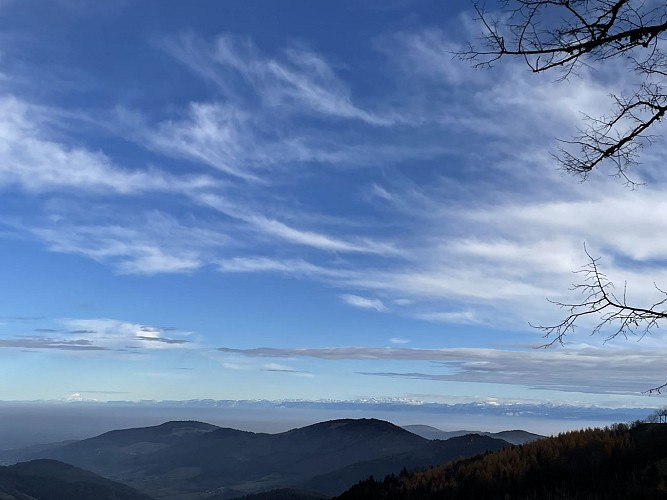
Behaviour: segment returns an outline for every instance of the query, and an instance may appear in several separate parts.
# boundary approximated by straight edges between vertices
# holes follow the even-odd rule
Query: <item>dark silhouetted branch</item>
[[[627,285],[624,285],[622,295],[616,294],[614,285],[599,268],[599,258],[595,258],[585,249],[589,262],[580,270],[573,272],[583,278],[570,289],[580,294],[581,299],[571,303],[550,301],[568,312],[567,317],[557,324],[548,326],[534,326],[544,332],[544,336],[548,341],[540,347],[547,347],[557,344],[563,344],[567,335],[575,330],[576,325],[590,317],[594,322],[590,335],[602,333],[606,336],[605,343],[621,335],[626,338],[634,336],[642,338],[656,328],[661,320],[667,319],[667,293],[654,285],[664,298],[646,307],[634,305],[627,302]],[[667,385],[666,383],[646,391],[650,393],[660,393]]]
[[[564,146],[556,157],[557,161],[566,172],[581,175],[585,180],[591,171],[607,162],[614,166],[613,174],[621,177],[631,184],[635,184],[627,175],[628,168],[637,162],[639,150],[654,138],[646,132],[664,117],[667,107],[667,92],[661,84],[667,74],[667,58],[661,50],[661,41],[667,31],[667,4],[637,0],[502,0],[503,19],[489,13],[478,3],[475,8],[484,31],[479,46],[472,45],[457,55],[479,67],[489,66],[503,57],[522,57],[533,72],[559,71],[561,79],[566,79],[579,66],[621,57],[629,60],[633,71],[643,83],[631,96],[613,96],[613,112],[608,116],[597,118],[586,117],[587,126],[572,140],[561,141]]]

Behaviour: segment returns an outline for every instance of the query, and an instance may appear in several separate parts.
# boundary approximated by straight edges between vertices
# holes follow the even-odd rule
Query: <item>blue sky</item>
[[[505,61],[490,70],[476,70],[451,55],[480,34],[468,1],[216,2],[59,0],[29,2],[5,0],[0,3],[0,373],[0,400],[58,399],[77,394],[90,399],[305,399],[402,398],[437,402],[510,401],[649,406],[663,402],[640,393],[665,381],[665,337],[660,330],[640,341],[588,336],[585,323],[563,347],[535,350],[544,340],[528,323],[550,324],[563,313],[547,301],[571,299],[572,272],[586,263],[583,242],[614,282],[628,281],[630,298],[643,303],[656,299],[654,283],[667,284],[666,152],[661,140],[645,151],[633,178],[647,184],[633,191],[603,169],[584,184],[558,171],[550,154],[575,131],[583,112],[597,117],[609,108],[609,94],[630,89],[635,84],[623,61],[582,69],[567,82],[555,82],[557,75],[532,75],[520,61]]]

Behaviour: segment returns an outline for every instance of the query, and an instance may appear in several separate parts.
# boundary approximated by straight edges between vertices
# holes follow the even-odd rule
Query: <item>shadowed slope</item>
[[[150,497],[125,485],[117,483],[85,470],[53,460],[34,460],[0,468],[0,498],[7,500],[33,500],[37,499],[52,500],[56,499],[79,500],[150,500]]]

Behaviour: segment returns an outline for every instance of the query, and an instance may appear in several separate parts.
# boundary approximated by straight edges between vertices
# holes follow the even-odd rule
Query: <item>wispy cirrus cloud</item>
[[[236,257],[228,259],[224,259],[218,262],[219,270],[224,273],[279,273],[288,275],[315,278],[335,278],[347,275],[346,271],[320,266],[300,259],[286,260],[282,260],[265,257]]]
[[[250,114],[229,104],[205,103],[191,103],[186,117],[179,121],[169,121],[160,123],[155,130],[146,130],[138,132],[138,139],[145,139],[147,147],[168,155],[187,159],[208,165],[228,174],[246,180],[255,181],[260,180],[253,171],[270,162],[269,158],[263,158],[263,154],[256,156],[253,147],[255,140],[254,131],[249,128],[252,118]],[[269,147],[267,153],[273,148]]]
[[[419,313],[414,316],[418,319],[421,319],[426,321],[448,323],[464,323],[472,324],[480,322],[476,317],[474,312],[470,311],[448,311],[446,312],[435,312]]]
[[[443,81],[453,86],[462,85],[479,84],[485,77],[479,72],[471,72],[468,64],[457,59],[455,54],[461,51],[463,47],[460,42],[455,41],[443,31],[438,29],[427,29],[420,31],[402,31],[388,36],[384,36],[376,42],[377,49],[381,51],[406,75],[411,75],[415,80],[423,82],[425,80],[441,85]]]
[[[231,244],[233,239],[211,226],[203,227],[199,224],[185,224],[164,213],[154,211],[139,216],[127,215],[124,226],[115,222],[110,224],[72,223],[67,214],[41,227],[28,227],[24,229],[46,243],[52,251],[65,253],[82,255],[102,263],[114,265],[121,273],[136,274],[146,274],[188,272],[193,271],[211,262],[219,250]]]
[[[407,344],[411,342],[410,340],[405,338],[399,337],[393,337],[389,339],[390,344],[398,345]]]
[[[165,50],[201,76],[217,84],[224,93],[237,95],[243,92],[231,87],[228,71],[233,70],[267,106],[289,112],[308,112],[331,118],[360,120],[371,125],[388,125],[394,123],[393,119],[365,110],[353,103],[348,87],[335,73],[330,64],[320,55],[304,46],[294,45],[286,49],[277,57],[271,57],[262,53],[249,38],[225,34],[218,36],[213,43],[208,43],[191,34],[183,36],[176,40],[165,41],[162,45]]]
[[[545,312],[545,298],[566,298],[572,271],[586,262],[581,243],[605,258],[611,276],[633,278],[644,299],[650,278],[662,283],[667,278],[655,262],[667,255],[667,245],[658,235],[662,226],[653,214],[662,207],[661,183],[635,194],[598,177],[588,187],[557,176],[543,145],[555,135],[567,136],[580,111],[604,109],[610,83],[586,71],[575,81],[560,86],[534,77],[519,65],[509,64],[493,73],[476,72],[450,55],[454,43],[444,31],[427,30],[388,35],[385,57],[393,58],[397,88],[405,100],[384,93],[385,100],[356,97],[351,85],[325,56],[298,45],[263,53],[249,38],[224,35],[208,42],[192,34],[162,42],[162,48],[216,88],[208,100],[194,101],[155,121],[119,117],[119,128],[154,153],[229,175],[224,184],[212,177],[176,175],[163,170],[123,170],[111,156],[52,138],[35,107],[15,98],[4,100],[7,124],[0,131],[9,139],[5,172],[0,166],[0,182],[34,191],[75,188],[87,193],[123,196],[178,196],[182,205],[160,220],[149,214],[127,216],[116,199],[110,201],[107,220],[97,225],[68,213],[57,225],[33,218],[22,225],[52,250],[86,256],[124,273],[145,274],[191,272],[211,264],[222,272],[277,273],[335,284],[333,296],[383,297],[365,305],[378,310],[405,301],[391,312],[431,322],[515,325],[549,320],[558,313]],[[301,181],[318,173],[311,163],[380,168],[334,204],[302,203]],[[393,155],[419,163],[430,147],[443,167],[437,174],[421,180],[394,166]],[[355,143],[341,130],[329,125],[342,122],[374,133]],[[466,152],[454,161],[443,155],[434,143],[447,142],[449,150]],[[359,210],[342,223],[335,207],[353,205]],[[402,148],[401,136],[419,137],[415,146]],[[54,161],[37,163],[30,151],[35,152]],[[660,165],[660,150],[655,148],[651,165]],[[409,96],[429,97],[420,103]],[[511,127],[503,117],[513,116]]]
[[[135,195],[152,191],[165,192],[185,192],[212,187],[217,183],[213,178],[202,175],[176,176],[155,168],[137,169],[133,170],[121,168],[102,152],[69,145],[51,138],[48,125],[48,118],[43,116],[48,110],[33,106],[18,98],[11,96],[5,96],[0,99],[0,187],[16,186],[30,192],[45,192],[62,189],[74,189],[97,194],[111,192],[122,195]]]
[[[369,238],[357,238],[356,241],[346,241],[339,238],[313,231],[301,230],[291,227],[279,221],[259,215],[252,215],[248,219],[252,224],[263,232],[267,233],[289,242],[319,248],[325,250],[329,250],[345,252],[371,253],[378,254],[400,254],[399,250],[391,243],[383,243],[375,241]]]
[[[226,198],[211,194],[203,194],[197,197],[198,201],[236,219],[241,220],[249,224],[256,230],[264,234],[292,244],[305,246],[327,251],[334,251],[354,253],[362,253],[394,255],[400,255],[401,251],[393,243],[374,240],[373,238],[348,236],[344,237],[326,234],[322,232],[305,229],[298,229],[278,220],[271,218],[259,213],[255,213]]]
[[[66,69],[58,52],[14,45],[15,58],[54,55],[48,71],[34,61],[0,74],[0,130],[0,188],[3,198],[1,237],[92,260],[117,272],[108,279],[140,282],[155,293],[145,302],[160,301],[162,280],[185,280],[204,297],[218,284],[229,294],[248,293],[253,308],[271,310],[279,293],[301,307],[305,288],[320,290],[309,299],[384,313],[366,315],[374,341],[392,348],[367,347],[222,349],[213,356],[223,369],[242,370],[249,378],[294,376],[328,378],[321,368],[329,362],[361,372],[368,385],[409,387],[415,381],[516,385],[542,390],[633,393],[662,383],[663,335],[647,336],[635,351],[613,341],[603,350],[588,344],[541,352],[511,345],[542,343],[539,333],[532,335],[528,322],[548,324],[563,313],[544,299],[567,299],[572,271],[586,263],[583,241],[612,280],[629,279],[629,299],[645,302],[661,296],[651,282],[667,285],[664,211],[665,147],[653,147],[637,177],[652,183],[635,193],[599,175],[583,186],[555,171],[549,152],[557,146],[553,137],[569,138],[582,113],[603,114],[614,86],[632,89],[620,68],[583,69],[576,79],[556,83],[527,72],[520,61],[499,65],[493,72],[477,71],[452,56],[463,38],[474,36],[460,16],[439,29],[420,26],[418,17],[380,29],[368,25],[370,44],[341,49],[325,40],[293,41],[285,29],[256,36],[159,34],[160,42],[142,45],[146,32],[133,32],[133,56],[118,62],[122,72],[109,73],[67,51],[82,67]],[[54,328],[27,329],[0,336],[0,347],[36,351],[127,352],[164,352],[181,359],[201,346],[199,335],[141,323],[100,318],[63,321]],[[221,303],[219,315],[229,314],[229,329],[243,323],[242,332],[261,331],[261,344],[248,332],[244,346],[263,345],[269,335],[291,342],[279,323],[259,326],[228,302]],[[411,349],[406,346],[486,346],[493,342],[506,348]],[[203,345],[235,337],[222,326]],[[205,299],[191,313],[215,321]],[[175,370],[154,366],[146,373],[173,379]],[[337,337],[343,346],[357,340],[352,328]],[[309,280],[307,287],[285,285],[285,279]],[[238,273],[265,274],[245,281]],[[49,257],[68,266],[74,260]],[[78,269],[67,268],[74,281]]]
[[[340,284],[394,295],[409,293],[412,300],[433,299],[441,301],[434,310],[414,312],[415,316],[431,321],[456,322],[488,322],[499,315],[536,321],[558,314],[548,312],[544,298],[566,298],[572,277],[571,272],[587,262],[582,247],[585,240],[596,255],[604,255],[605,270],[617,280],[628,277],[638,290],[636,297],[650,301],[657,295],[651,281],[665,282],[659,261],[663,256],[663,240],[649,236],[661,223],[647,224],[655,207],[659,207],[663,185],[655,179],[664,169],[661,161],[663,148],[659,145],[647,159],[654,178],[652,185],[637,192],[627,190],[614,179],[596,178],[587,185],[573,184],[573,180],[555,175],[551,158],[539,152],[555,133],[566,138],[583,109],[597,114],[605,109],[610,87],[597,77],[585,72],[576,81],[563,85],[536,80],[521,67],[511,65],[500,73],[504,78],[489,75],[477,82],[489,98],[477,99],[482,95],[470,94],[469,110],[450,109],[448,119],[453,124],[463,125],[480,137],[503,137],[505,144],[488,144],[490,161],[484,175],[498,182],[499,189],[481,189],[478,193],[488,199],[449,200],[434,190],[416,188],[417,193],[378,184],[373,185],[375,196],[388,203],[422,232],[401,242],[412,260],[337,276]],[[447,49],[444,35],[431,33],[421,39],[410,39],[408,43],[427,44],[440,57]],[[521,124],[511,131],[492,117],[511,115]],[[463,312],[442,312],[443,306],[455,308],[466,302],[471,306]],[[453,183],[451,189],[471,189],[468,185]],[[526,90],[518,93],[509,89],[517,86]],[[544,111],[537,117],[534,110],[538,108]],[[531,186],[517,191],[516,186]]]
[[[400,215],[398,221],[412,227],[409,238],[401,239],[400,253],[410,256],[409,262],[396,262],[361,268],[352,260],[345,262],[342,271],[322,264],[312,264],[303,259],[279,259],[269,256],[226,258],[220,268],[226,272],[279,272],[334,282],[342,287],[354,287],[396,296],[400,292],[411,296],[395,299],[439,301],[428,308],[414,308],[406,314],[429,321],[452,322],[486,322],[501,307],[511,315],[526,307],[526,303],[556,296],[568,287],[569,271],[581,264],[581,240],[571,233],[562,237],[545,239],[536,222],[534,231],[524,222],[525,233],[515,234],[518,218],[506,217],[503,222],[482,221],[484,217],[507,208],[510,194],[497,190],[491,195],[497,203],[478,204],[469,199],[452,209],[462,199],[439,200],[441,193],[415,186],[412,192],[390,185],[373,183],[375,199],[380,199]],[[410,111],[420,113],[420,120],[410,122],[415,128],[434,123],[466,128],[479,137],[502,137],[506,144],[492,143],[487,157],[497,156],[488,167],[491,179],[499,179],[504,187],[525,174],[538,170],[531,163],[538,160],[546,173],[551,171],[546,157],[531,153],[532,148],[543,148],[545,132],[553,133],[553,123],[564,132],[583,104],[600,106],[609,89],[587,75],[566,89],[540,81],[537,86],[523,68],[513,65],[503,71],[500,79],[486,74],[474,79],[474,86],[490,98],[479,99],[481,94],[465,93],[465,106],[452,105],[445,109],[426,109],[418,106]],[[281,87],[274,77],[260,83],[258,74],[272,74],[267,68],[275,63],[246,40],[222,37],[214,49],[197,39],[186,37],[169,49],[184,61],[190,61],[195,72],[220,84],[221,91],[237,104],[244,102],[238,87],[230,89],[221,84],[220,74],[231,69],[242,75],[254,90],[265,84]],[[426,79],[431,87],[436,76],[446,83],[438,87],[439,102],[453,102],[443,97],[474,72],[469,67],[451,59],[452,44],[443,32],[429,31],[420,33],[403,33],[394,37],[394,55],[419,71],[412,71],[410,84],[418,88]],[[398,244],[387,239],[381,242],[335,236],[308,229],[298,229],[279,220],[250,212],[244,212],[228,201],[220,204],[221,198],[205,195],[202,199],[223,212],[251,225],[260,233],[292,244],[329,251],[389,254],[397,252]],[[538,208],[546,191],[531,174],[530,181],[537,185],[534,196],[523,195],[522,206]],[[275,99],[264,102],[279,106],[307,106],[308,100],[287,99],[278,90]],[[492,117],[512,113],[522,125],[515,130],[508,130]],[[545,92],[550,95],[545,115],[536,116],[534,110],[537,104],[545,101]],[[566,182],[556,182],[551,197],[564,193]],[[470,189],[457,181],[448,184],[452,190]],[[527,90],[518,97],[507,89],[518,86]],[[435,66],[450,73],[434,75],[426,70]],[[549,173],[542,175],[547,184],[554,184],[554,176]],[[518,157],[511,152],[520,142],[523,153]],[[461,312],[462,303],[472,300],[474,305]],[[507,171],[510,160],[515,171]],[[442,220],[457,220],[455,225]],[[487,194],[482,186],[480,195]]]
[[[180,37],[166,38],[157,44],[200,78],[212,84],[214,88],[210,100],[191,101],[187,108],[169,119],[151,124],[137,111],[120,108],[117,112],[119,133],[158,153],[210,166],[235,178],[250,182],[267,184],[276,181],[272,171],[277,170],[283,175],[294,175],[297,166],[308,170],[313,164],[362,167],[418,158],[430,158],[440,156],[446,148],[439,144],[427,143],[415,137],[410,140],[369,140],[370,136],[358,134],[351,135],[337,125],[342,121],[349,121],[363,128],[381,128],[391,134],[394,126],[405,123],[404,115],[385,103],[380,103],[384,111],[372,111],[367,103],[363,106],[355,103],[349,83],[338,76],[336,69],[324,56],[302,45],[292,43],[273,51],[271,55],[262,52],[250,38],[223,33],[210,42],[191,33]],[[312,118],[322,121],[312,124]]]
[[[382,312],[388,309],[380,299],[373,299],[357,295],[349,294],[344,294],[340,296],[342,301],[349,305],[360,308],[365,309],[369,309],[374,310],[378,312]]]

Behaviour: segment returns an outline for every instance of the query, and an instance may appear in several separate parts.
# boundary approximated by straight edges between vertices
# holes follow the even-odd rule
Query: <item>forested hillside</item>
[[[521,499],[529,500],[610,499],[667,499],[667,424],[638,424],[630,427],[620,424],[607,429],[590,429],[571,432],[467,459],[450,462],[419,473],[411,474],[406,473],[377,480],[371,478],[358,484],[340,496],[339,500],[374,499],[394,500],[463,499],[477,498],[510,500]]]

